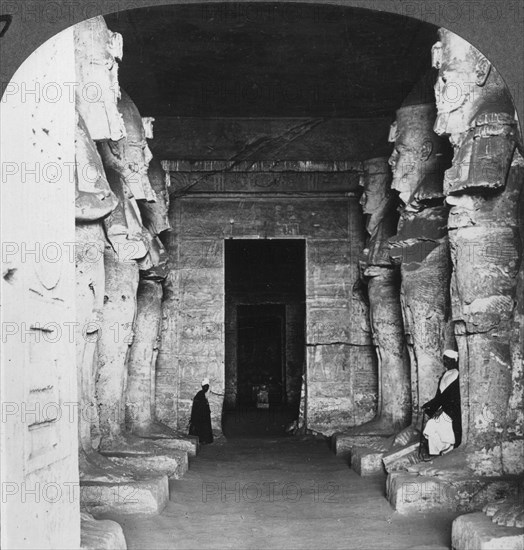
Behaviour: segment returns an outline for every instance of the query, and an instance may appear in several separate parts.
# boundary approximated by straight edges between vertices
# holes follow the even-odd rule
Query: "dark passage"
[[[286,402],[285,383],[285,305],[272,305],[238,306],[237,311],[238,343],[237,347],[238,377],[237,391],[239,404],[245,406],[255,406],[268,409],[270,405],[282,404]]]
[[[297,417],[304,364],[305,326],[305,241],[297,240],[229,240],[225,242],[226,318],[226,390],[223,428],[226,437],[273,435],[284,434],[286,425]]]

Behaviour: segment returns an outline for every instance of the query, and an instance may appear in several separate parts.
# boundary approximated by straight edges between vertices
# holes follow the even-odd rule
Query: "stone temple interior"
[[[196,493],[222,453],[267,452],[259,468],[288,475],[270,461],[289,448],[296,454],[289,472],[325,449],[325,463],[364,492],[376,490],[377,500],[394,517],[379,536],[372,530],[354,546],[331,526],[325,547],[406,548],[395,536],[408,525],[439,525],[435,548],[473,549],[524,548],[524,427],[522,215],[523,143],[513,98],[498,70],[482,52],[450,30],[406,16],[346,6],[284,3],[208,3],[130,9],[88,19],[63,29],[29,56],[6,87],[1,106],[2,204],[2,548],[146,548],[150,536],[159,547],[199,547],[200,541],[159,543],[165,517],[187,517],[190,505],[176,500],[197,478]],[[425,403],[435,397],[448,349],[458,356],[460,405],[450,452],[424,456]],[[188,431],[194,398],[204,379],[209,381],[208,397],[214,444],[204,445]],[[261,539],[206,547],[302,547],[285,528],[278,542]],[[357,527],[356,519],[338,503],[345,530]],[[257,479],[246,460],[241,467],[251,483]],[[309,522],[313,531],[322,531],[322,514]],[[251,529],[271,529],[273,519],[265,519]],[[241,537],[231,524],[228,537]],[[200,508],[202,523],[211,509]]]

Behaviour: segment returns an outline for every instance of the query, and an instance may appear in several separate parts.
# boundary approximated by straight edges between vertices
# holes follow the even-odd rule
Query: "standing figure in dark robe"
[[[458,365],[458,353],[453,350],[446,350],[443,357],[446,370],[440,378],[437,391],[435,397],[423,405],[423,409],[430,418],[424,429],[424,435],[428,441],[429,455],[436,455],[445,454],[460,445],[462,436],[459,378]]]
[[[209,444],[213,442],[213,436],[211,424],[211,419],[210,408],[206,393],[209,389],[209,379],[202,380],[202,388],[195,396],[193,400],[189,430],[189,435],[198,436],[200,444]]]

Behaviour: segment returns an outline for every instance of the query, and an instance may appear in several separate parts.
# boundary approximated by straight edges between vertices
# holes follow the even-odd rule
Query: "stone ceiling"
[[[120,67],[120,80],[144,116],[293,117],[334,117],[367,118],[391,116],[417,80],[430,66],[430,49],[436,38],[436,26],[396,15],[348,7],[284,3],[178,5],[134,10],[106,16],[108,27],[124,35],[124,58]]]

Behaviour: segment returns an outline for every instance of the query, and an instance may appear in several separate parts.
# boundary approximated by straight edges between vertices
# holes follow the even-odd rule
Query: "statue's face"
[[[387,174],[368,174],[361,176],[361,185],[364,189],[360,200],[360,204],[362,207],[363,213],[368,215],[375,214],[383,205],[387,201],[388,195],[388,178]]]
[[[148,175],[148,170],[149,164],[152,159],[152,154],[148,146],[146,138],[147,132],[152,132],[152,128],[151,123],[145,124],[136,106],[129,96],[122,90],[122,96],[118,104],[118,109],[124,121],[127,136],[124,142],[124,171],[123,176],[134,197],[138,200],[156,200],[155,194],[151,187]]]
[[[482,54],[468,42],[452,32],[445,29],[440,29],[441,40],[432,47],[432,65],[440,71],[435,86],[435,93],[437,108],[437,118],[435,124],[435,132],[440,135],[445,134],[451,135],[464,132],[469,128],[476,113],[477,100],[489,74],[490,70],[490,64]]]
[[[406,205],[410,204],[417,208],[419,203],[442,196],[442,181],[443,173],[442,156],[444,148],[443,140],[434,134],[433,128],[436,112],[433,104],[421,104],[402,107],[397,111],[397,119],[390,133],[390,141],[394,141],[394,149],[389,161],[393,174],[392,189],[398,191],[400,200]]]
[[[368,160],[363,163],[364,169],[359,180],[359,185],[364,188],[360,201],[363,213],[370,216],[367,221],[367,231],[371,234],[376,226],[382,219],[384,212],[388,205],[389,201],[389,197],[390,171],[388,166],[386,157],[380,157]]]
[[[151,186],[148,176],[148,168],[152,155],[146,140],[146,133],[142,119],[138,110],[135,105],[126,93],[122,90],[122,96],[118,103],[118,110],[125,124],[126,137],[118,142],[102,142],[99,147],[105,165],[116,171],[125,183],[127,196],[132,196],[137,200],[155,201],[156,196]]]
[[[148,172],[149,180],[156,196],[156,202],[140,202],[140,208],[144,225],[153,235],[157,235],[171,227],[169,221],[169,194],[166,183],[166,174],[159,160],[154,158],[149,166]]]
[[[421,166],[420,156],[414,148],[410,146],[406,134],[399,134],[395,144],[395,148],[389,160],[393,176],[392,185],[392,189],[398,191],[400,200],[405,204],[409,203],[414,191],[421,179]]]
[[[96,141],[109,139],[117,141],[125,137],[125,128],[117,109],[117,103],[120,93],[118,78],[118,67],[117,58],[122,59],[122,38],[120,34],[109,31],[103,18],[99,16],[75,25],[75,57],[77,81],[76,92],[76,104],[78,109],[85,121],[92,138]]]
[[[125,147],[125,159],[130,172],[126,177],[126,182],[130,187],[135,197],[141,199],[140,192],[135,191],[137,186],[145,190],[150,187],[150,183],[148,175],[148,170],[149,164],[153,157],[151,152],[145,139],[138,142],[131,142],[128,137]]]

